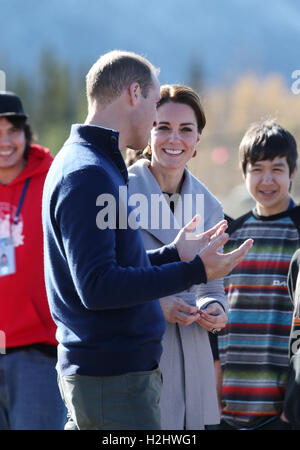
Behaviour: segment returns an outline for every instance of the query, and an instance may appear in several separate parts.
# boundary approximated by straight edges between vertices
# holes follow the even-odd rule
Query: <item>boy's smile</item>
[[[2,184],[7,184],[15,178],[16,178],[26,165],[26,162],[24,158],[24,154],[26,146],[25,131],[14,126],[6,117],[0,117],[0,176]]]
[[[244,176],[247,188],[249,192],[256,202],[256,208],[259,215],[268,216],[280,213],[287,209],[290,201],[289,190],[291,181],[295,178],[296,170],[291,175],[289,172],[289,168],[286,157],[276,157],[272,160],[260,160],[252,164],[249,162],[247,163],[246,172]]]

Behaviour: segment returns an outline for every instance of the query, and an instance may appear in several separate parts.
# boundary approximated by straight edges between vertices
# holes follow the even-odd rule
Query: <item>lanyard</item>
[[[23,187],[23,188],[19,202],[17,209],[17,211],[14,220],[14,225],[17,225],[21,210],[24,200],[27,189],[29,184],[30,178],[27,178]]]

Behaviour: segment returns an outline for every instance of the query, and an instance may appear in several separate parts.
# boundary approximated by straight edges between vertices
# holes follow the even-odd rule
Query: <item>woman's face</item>
[[[152,152],[151,165],[159,165],[167,169],[179,169],[183,170],[187,162],[192,158],[196,146],[199,141],[200,137],[197,124],[196,116],[192,108],[188,105],[179,103],[175,103],[170,101],[159,107],[157,111],[157,125],[152,129],[151,136],[151,148]]]

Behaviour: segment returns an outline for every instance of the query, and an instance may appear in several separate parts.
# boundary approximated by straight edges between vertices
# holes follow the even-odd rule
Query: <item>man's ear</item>
[[[130,84],[128,88],[128,92],[129,100],[131,105],[134,106],[139,102],[141,94],[141,89],[139,83],[135,83],[137,82]]]

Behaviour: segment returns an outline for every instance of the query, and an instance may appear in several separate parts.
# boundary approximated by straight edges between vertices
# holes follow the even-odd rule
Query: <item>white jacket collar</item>
[[[195,185],[194,178],[186,168],[183,176],[185,176],[180,195],[182,209],[179,203],[175,206],[174,215],[173,215],[157,181],[149,169],[149,161],[145,159],[140,159],[128,169],[129,175],[129,195],[136,193],[143,194],[147,199],[149,207],[148,214],[149,216],[148,227],[141,225],[141,227],[161,241],[164,245],[173,241],[182,227],[191,220],[196,213],[195,193],[199,194],[199,181],[195,179],[197,187],[198,188],[194,189]],[[151,216],[150,205],[153,204],[153,195],[160,198],[161,204],[160,210],[164,213],[170,214],[171,221],[171,228],[164,229],[161,225],[166,217],[160,213],[159,224],[159,228],[153,226],[154,222]],[[197,231],[203,231],[203,227],[201,223]]]

